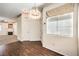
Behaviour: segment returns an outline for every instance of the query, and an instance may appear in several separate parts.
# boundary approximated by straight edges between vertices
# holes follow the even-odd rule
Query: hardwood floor
[[[26,41],[22,42],[16,41],[18,42],[10,43],[12,44],[2,45],[0,47],[0,55],[5,56],[62,56],[62,55],[47,49],[43,47],[42,46],[40,41],[34,42]]]

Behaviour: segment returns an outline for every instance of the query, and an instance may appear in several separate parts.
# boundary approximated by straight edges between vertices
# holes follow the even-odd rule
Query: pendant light
[[[24,8],[22,9],[22,13],[21,13],[23,17],[29,17],[29,13],[30,14],[28,9]]]
[[[35,3],[33,8],[29,10],[25,8],[23,10],[22,8],[22,13],[21,13],[23,17],[28,17],[32,19],[40,19],[41,17],[41,13],[38,8],[36,4],[37,3]]]
[[[35,19],[40,19],[41,15],[41,13],[37,7],[35,7],[31,9],[30,12],[30,18]]]

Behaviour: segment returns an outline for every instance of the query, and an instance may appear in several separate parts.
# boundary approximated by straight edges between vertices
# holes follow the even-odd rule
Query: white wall
[[[52,8],[53,8],[63,5],[61,4],[57,4],[55,5],[51,5],[47,7],[46,6],[43,10],[43,19],[42,23],[43,27],[43,37],[42,41],[43,47],[47,48],[51,50],[59,53],[65,55],[73,55],[73,56],[77,55],[77,40],[76,39],[72,37],[73,38],[59,36],[55,35],[48,35],[46,32],[46,24],[43,23],[46,23],[46,11]],[[76,16],[75,14],[74,16]]]
[[[1,27],[0,35],[7,35],[8,27],[8,23],[0,23]]]
[[[22,39],[23,37],[22,41],[23,40],[35,41],[39,41],[40,39],[40,20],[39,19],[37,20],[26,18],[22,17]]]
[[[13,23],[13,29],[14,35],[17,35],[17,23]]]
[[[79,54],[79,5],[78,7],[78,56]]]
[[[40,19],[36,20],[26,17],[25,17],[22,15],[20,19],[18,19],[17,23],[17,27],[18,31],[17,29],[18,33],[18,39],[22,41],[40,41],[41,39],[40,38],[41,34],[40,29],[41,31],[40,25],[41,25],[40,21],[42,21]]]
[[[18,40],[22,40],[21,37],[21,29],[22,31],[21,26],[22,28],[21,23],[21,17],[17,18],[16,17],[17,23],[17,36]]]

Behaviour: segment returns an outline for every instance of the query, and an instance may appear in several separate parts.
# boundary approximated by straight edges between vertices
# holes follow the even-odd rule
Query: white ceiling
[[[0,3],[0,17],[7,18],[11,18],[17,16],[19,13],[20,15],[21,10],[24,8],[30,9],[35,6],[35,4],[33,3]],[[43,3],[39,4],[41,3],[37,4],[36,5],[38,6],[43,5]]]

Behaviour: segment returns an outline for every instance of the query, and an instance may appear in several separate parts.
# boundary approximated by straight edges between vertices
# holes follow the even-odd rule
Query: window
[[[68,13],[66,14],[52,17],[49,17],[47,20],[47,34],[54,34],[63,36],[72,37],[73,35],[73,13]]]
[[[0,32],[2,30],[2,26],[0,24]]]
[[[57,19],[58,21],[57,17],[53,17],[55,18],[48,18],[47,21],[47,33],[50,34],[57,34]]]

